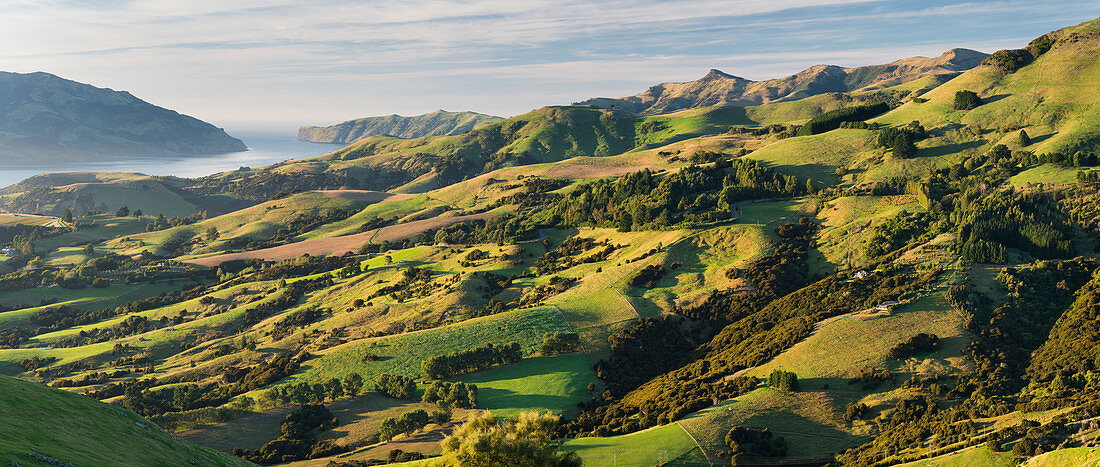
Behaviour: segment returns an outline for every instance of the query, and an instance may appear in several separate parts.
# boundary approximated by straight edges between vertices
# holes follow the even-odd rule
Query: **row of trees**
[[[438,380],[433,382],[425,391],[422,397],[422,402],[436,405],[442,408],[462,408],[469,409],[474,408],[477,404],[478,390],[475,384],[467,384],[463,382],[447,382]]]
[[[381,423],[379,437],[384,440],[388,441],[400,434],[408,436],[415,432],[420,430],[430,423],[433,423],[441,425],[450,421],[452,415],[450,410],[437,410],[430,414],[422,409],[417,409],[397,416],[385,418]]]
[[[801,136],[819,134],[840,128],[843,123],[863,121],[891,110],[889,104],[883,102],[874,104],[850,106],[826,112],[813,117],[799,129],[797,135]]]
[[[355,397],[362,393],[364,382],[359,373],[352,373],[342,380],[334,377],[320,383],[299,382],[294,384],[289,384],[272,387],[266,390],[264,395],[267,399],[279,404],[295,403],[300,404],[315,404],[322,403],[326,400],[335,400],[346,396]]]
[[[429,379],[444,379],[460,375],[479,371],[499,365],[517,362],[522,358],[522,349],[518,343],[512,343],[500,345],[489,344],[473,349],[435,356],[423,361],[421,367],[424,376]]]

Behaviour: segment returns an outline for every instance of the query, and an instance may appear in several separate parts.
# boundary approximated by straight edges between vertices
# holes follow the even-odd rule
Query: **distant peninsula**
[[[408,117],[396,115],[361,118],[330,126],[321,127],[313,126],[303,126],[299,129],[298,140],[323,143],[349,144],[370,136],[386,135],[404,138],[418,138],[426,136],[457,135],[489,123],[497,122],[503,118],[474,112],[450,112],[440,110],[426,114]]]
[[[10,164],[91,160],[106,157],[136,157],[183,156],[244,151],[247,146],[221,129],[195,118],[151,104],[126,92],[97,87],[62,78],[45,72],[23,73],[0,72],[0,162]]]

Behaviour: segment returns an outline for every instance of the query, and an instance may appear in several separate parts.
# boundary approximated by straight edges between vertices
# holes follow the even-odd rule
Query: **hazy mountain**
[[[29,159],[76,160],[107,156],[175,156],[232,152],[246,150],[246,144],[208,123],[146,102],[127,92],[95,87],[41,72],[27,74],[0,72],[0,161],[14,163]]]
[[[965,71],[976,66],[989,55],[976,51],[957,48],[949,50],[936,58],[915,57],[898,60],[887,64],[848,68],[831,65],[817,65],[791,76],[774,80],[755,81],[735,76],[713,69],[703,78],[691,82],[658,84],[635,96],[589,99],[578,104],[608,108],[612,107],[643,114],[658,114],[711,105],[733,105],[744,106],[799,99],[828,92],[848,92],[892,86],[927,76]]]
[[[417,138],[426,136],[457,135],[486,124],[501,120],[503,118],[472,112],[450,112],[440,110],[417,116],[405,117],[396,115],[361,118],[326,127],[304,126],[299,129],[298,139],[312,142],[349,144],[370,136],[387,135],[405,138]]]

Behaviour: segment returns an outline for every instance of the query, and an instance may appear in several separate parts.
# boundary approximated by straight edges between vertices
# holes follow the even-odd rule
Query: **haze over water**
[[[319,156],[339,149],[343,145],[313,143],[297,140],[294,134],[247,132],[230,132],[234,136],[241,139],[250,150],[225,154],[178,157],[123,158],[37,165],[6,166],[0,170],[0,187],[6,187],[25,179],[43,173],[77,171],[120,172],[136,172],[151,175],[170,175],[192,178],[237,169],[242,166],[257,167],[287,160]]]

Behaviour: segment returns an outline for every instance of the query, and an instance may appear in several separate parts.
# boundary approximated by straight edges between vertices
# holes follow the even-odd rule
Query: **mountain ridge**
[[[884,64],[845,68],[835,65],[815,65],[795,74],[782,78],[760,81],[751,80],[713,69],[696,81],[660,83],[639,94],[615,98],[592,98],[575,104],[605,108],[617,108],[644,115],[653,115],[712,105],[729,105],[746,106],[801,99],[828,92],[850,92],[872,90],[904,83],[926,76],[961,72],[976,66],[989,55],[968,49],[953,48],[936,57],[909,57]]]
[[[315,126],[303,126],[299,128],[298,140],[320,143],[329,143],[350,144],[371,136],[393,136],[408,139],[432,136],[457,135],[489,123],[503,120],[500,117],[468,111],[456,112],[448,112],[443,109],[415,116],[402,116],[395,114],[384,116],[367,117],[350,120],[334,125],[321,127]]]

